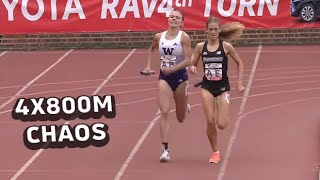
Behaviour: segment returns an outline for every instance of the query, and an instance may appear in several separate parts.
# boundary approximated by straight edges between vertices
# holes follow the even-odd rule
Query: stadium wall
[[[147,48],[150,46],[152,38],[156,32],[104,32],[102,33],[77,33],[55,34],[26,34],[4,35],[0,35],[0,50],[15,50],[58,49],[71,49],[114,48]],[[235,46],[245,46],[268,45],[320,45],[320,28],[307,28],[301,29],[264,29],[246,30],[243,36],[238,40],[233,42]],[[192,40],[193,46],[197,43],[207,38],[203,31],[186,31],[190,36]]]

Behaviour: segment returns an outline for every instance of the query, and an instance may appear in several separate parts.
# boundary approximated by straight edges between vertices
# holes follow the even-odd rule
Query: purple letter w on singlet
[[[172,55],[172,53],[174,49],[175,48],[162,48],[165,55]]]

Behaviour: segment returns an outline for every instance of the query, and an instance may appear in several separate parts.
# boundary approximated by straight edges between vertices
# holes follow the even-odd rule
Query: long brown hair
[[[231,22],[221,25],[221,23],[219,19],[215,17],[211,17],[207,19],[206,24],[206,29],[207,29],[209,24],[212,23],[217,23],[219,26],[221,30],[219,34],[219,38],[226,40],[234,40],[238,38],[243,34],[245,27],[244,25],[238,22]]]

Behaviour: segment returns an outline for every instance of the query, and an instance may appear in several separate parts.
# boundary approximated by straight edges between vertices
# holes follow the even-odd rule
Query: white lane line
[[[41,155],[41,153],[46,149],[39,149],[23,166],[19,169],[11,179],[11,180],[15,180],[31,165],[37,157]],[[124,64],[130,57],[136,49],[133,49],[127,56],[113,71],[101,84],[92,94],[94,95],[100,91],[101,89],[112,77]],[[70,122],[71,121],[67,121],[67,122],[63,124],[69,124]]]
[[[260,56],[262,47],[261,44],[258,48],[255,59],[249,79],[246,90],[245,91],[244,96],[241,103],[240,108],[238,115],[238,117],[236,120],[234,128],[228,144],[225,156],[220,170],[218,176],[217,180],[222,180],[225,174],[228,163],[231,153],[232,149],[232,145],[233,145],[237,136],[241,120],[240,122],[240,116],[244,111],[245,106],[248,98],[253,79],[257,66]]]
[[[8,104],[14,100],[23,92],[37,80],[47,73],[49,71],[59,63],[74,50],[72,49],[67,52],[61,57],[53,64],[44,71],[41,73],[36,77],[34,79],[27,83],[27,85],[23,86],[21,90],[20,90],[11,98],[0,106],[0,110],[6,106]]]

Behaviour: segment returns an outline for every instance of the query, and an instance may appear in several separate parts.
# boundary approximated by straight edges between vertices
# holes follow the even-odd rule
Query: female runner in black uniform
[[[220,160],[220,155],[217,142],[217,131],[216,126],[222,130],[227,126],[229,120],[230,86],[227,73],[228,69],[228,55],[238,64],[238,89],[241,93],[245,89],[242,83],[243,65],[242,61],[235,51],[234,47],[229,43],[221,39],[229,39],[242,34],[244,27],[242,24],[235,22],[221,26],[219,18],[211,17],[206,21],[206,31],[208,35],[208,39],[204,42],[198,43],[195,49],[194,54],[190,68],[190,72],[194,74],[196,73],[197,66],[200,56],[202,59],[204,71],[204,75],[201,87],[202,106],[207,120],[207,135],[213,152],[209,160],[210,163],[218,163]]]

